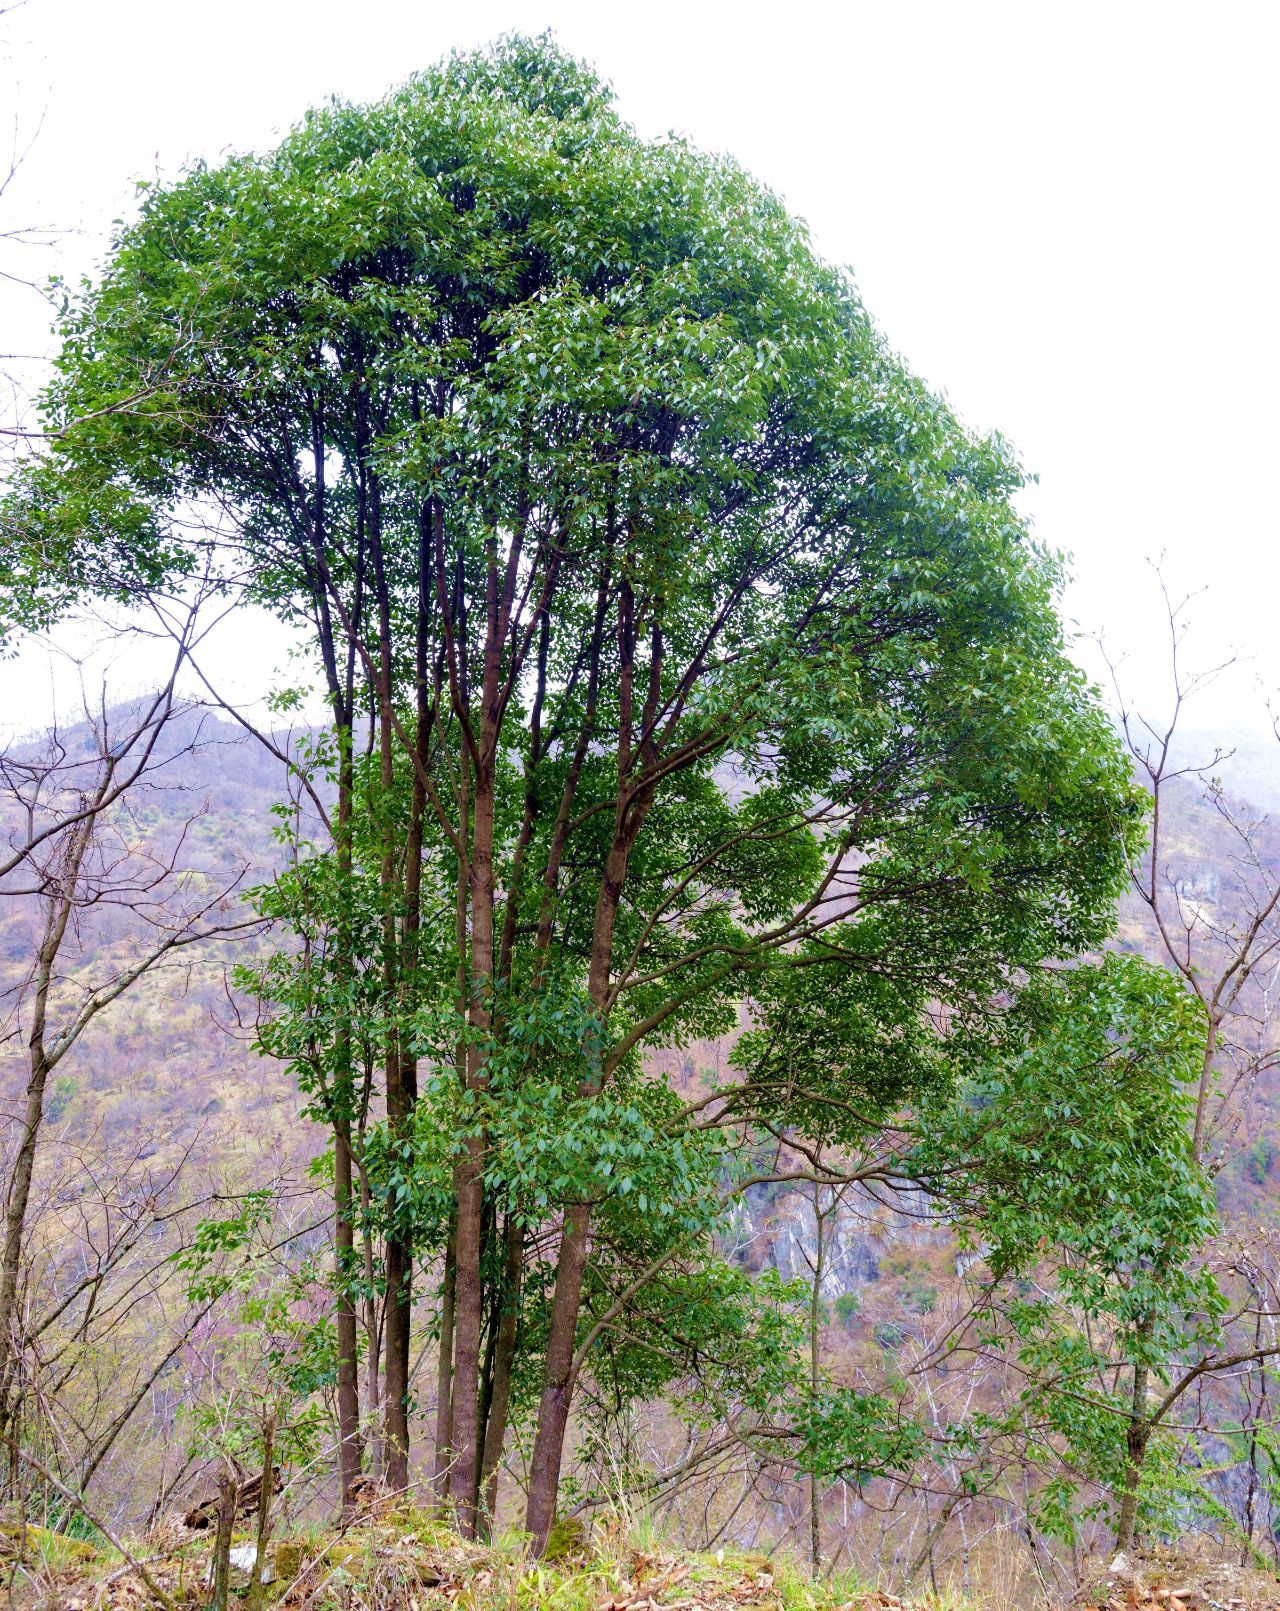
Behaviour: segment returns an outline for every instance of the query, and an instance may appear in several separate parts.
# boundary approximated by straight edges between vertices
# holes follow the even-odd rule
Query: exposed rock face
[[[823,1271],[819,1289],[823,1298],[834,1298],[879,1280],[883,1243],[868,1232],[862,1217],[837,1209],[827,1221],[824,1230]],[[810,1282],[817,1257],[818,1241],[817,1221],[812,1200],[801,1193],[790,1193],[773,1203],[770,1219],[758,1234],[766,1239],[767,1250],[763,1262],[775,1267],[784,1279],[799,1278]]]
[[[1204,1472],[1204,1485],[1230,1512],[1237,1522],[1246,1525],[1251,1519],[1256,1533],[1269,1533],[1274,1537],[1280,1524],[1280,1516],[1265,1483],[1259,1482],[1247,1459],[1237,1459],[1237,1452],[1223,1438],[1208,1436],[1199,1439],[1200,1459],[1207,1468]]]
[[[829,1300],[861,1289],[880,1280],[882,1258],[895,1245],[936,1241],[950,1234],[926,1209],[923,1193],[902,1193],[903,1205],[893,1211],[851,1190],[825,1219],[821,1295]],[[734,1209],[725,1238],[725,1252],[753,1272],[775,1268],[783,1278],[811,1281],[817,1257],[818,1227],[812,1194],[798,1189],[775,1194],[767,1186],[751,1187]]]

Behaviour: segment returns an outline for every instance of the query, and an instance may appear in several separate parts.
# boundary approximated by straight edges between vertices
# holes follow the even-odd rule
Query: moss
[[[580,1517],[569,1516],[557,1519],[551,1529],[542,1559],[546,1562],[552,1563],[585,1554],[588,1546],[588,1528]]]
[[[289,1584],[296,1577],[302,1566],[307,1553],[302,1541],[294,1539],[285,1539],[277,1542],[272,1551],[272,1564],[277,1577]]]
[[[96,1559],[98,1552],[93,1546],[81,1540],[69,1538],[45,1527],[27,1524],[25,1528],[25,1548],[52,1560],[85,1561]],[[0,1525],[0,1534],[13,1544],[17,1544],[23,1531],[19,1523],[6,1522]]]

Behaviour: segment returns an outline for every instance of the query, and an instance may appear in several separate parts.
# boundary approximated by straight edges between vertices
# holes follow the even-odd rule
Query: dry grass
[[[664,1539],[648,1518],[619,1512],[598,1518],[590,1530],[572,1525],[557,1529],[546,1558],[532,1559],[525,1536],[513,1530],[487,1545],[465,1543],[428,1512],[385,1499],[345,1528],[295,1533],[273,1543],[262,1605],[275,1611],[1031,1611],[1030,1603],[1004,1593],[967,1597],[948,1585],[911,1602],[845,1576],[815,1582],[798,1564],[780,1555],[730,1548],[696,1554]],[[1078,1611],[1280,1611],[1280,1583],[1268,1574],[1188,1550],[1157,1550],[1138,1557],[1125,1574],[1097,1573],[1071,1602]],[[65,1611],[140,1611],[156,1603],[129,1564],[107,1550],[74,1556],[54,1538],[31,1540],[21,1561],[8,1560],[14,1606]],[[131,1547],[175,1607],[188,1611],[207,1605],[211,1539],[186,1532],[174,1519]],[[232,1574],[232,1606],[242,1606],[247,1571]]]
[[[618,1515],[599,1520],[589,1533],[568,1528],[554,1538],[548,1559],[532,1559],[524,1536],[512,1531],[486,1546],[464,1543],[428,1514],[409,1507],[387,1507],[340,1531],[317,1530],[277,1541],[271,1548],[271,1578],[262,1603],[279,1611],[653,1611],[917,1611],[962,1611],[949,1594],[906,1604],[895,1597],[845,1578],[816,1582],[786,1558],[730,1549],[696,1555],[665,1548],[649,1526]],[[129,1565],[105,1549],[89,1560],[30,1559],[15,1579],[15,1605],[72,1611],[139,1611],[155,1601]],[[207,1535],[189,1536],[171,1523],[136,1545],[136,1553],[174,1605],[191,1609],[207,1603],[210,1542]],[[233,1605],[248,1577],[233,1571]]]

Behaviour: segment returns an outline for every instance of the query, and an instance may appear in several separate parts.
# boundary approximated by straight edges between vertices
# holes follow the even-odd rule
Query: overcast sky
[[[1074,555],[1067,614],[1130,656],[1129,679],[1149,700],[1162,688],[1160,606],[1145,560],[1162,552],[1174,583],[1209,591],[1195,602],[1192,655],[1203,663],[1240,653],[1250,668],[1220,681],[1198,723],[1258,724],[1256,686],[1280,687],[1276,470],[1280,320],[1275,235],[1280,6],[1219,4],[859,0],[834,6],[658,0],[630,8],[575,0],[474,0],[467,5],[391,0],[222,0],[203,6],[151,0],[29,0],[0,19],[9,58],[0,82],[0,124],[11,100],[20,141],[36,136],[19,175],[1,201],[0,229],[35,223],[62,231],[61,259],[74,270],[93,264],[112,219],[131,209],[134,177],[176,174],[190,158],[272,143],[307,107],[331,95],[364,100],[451,49],[548,27],[613,81],[623,113],[647,136],[677,129],[703,147],[731,151],[807,220],[820,253],[852,267],[868,308],[895,348],[977,428],[999,427],[1041,480],[1024,501],[1043,540]],[[283,648],[260,624],[223,640],[218,665],[240,694],[259,692]],[[0,280],[0,350],[39,351],[47,342],[39,304],[30,293]],[[0,669],[7,704],[39,713],[31,660]]]

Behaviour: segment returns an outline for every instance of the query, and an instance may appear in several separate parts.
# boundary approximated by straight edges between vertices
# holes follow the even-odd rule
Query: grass
[[[458,1611],[704,1611],[896,1611],[900,1602],[848,1576],[816,1581],[788,1558],[728,1547],[708,1552],[687,1552],[666,1541],[649,1516],[616,1512],[598,1518],[590,1528],[564,1528],[552,1558],[533,1559],[525,1535],[512,1529],[485,1545],[465,1543],[427,1512],[384,1502],[344,1529],[301,1531],[273,1542],[271,1558],[275,1579],[265,1591],[263,1605],[285,1611]],[[137,1579],[113,1552],[90,1550],[91,1557],[46,1562],[43,1570],[25,1574],[30,1591],[16,1603],[91,1611],[139,1611],[151,1598]],[[204,1605],[211,1543],[208,1535],[188,1535],[172,1525],[132,1547],[177,1608]],[[947,1595],[918,1602],[931,1611],[962,1611],[960,1602]],[[245,1573],[233,1573],[232,1607],[240,1605]]]

